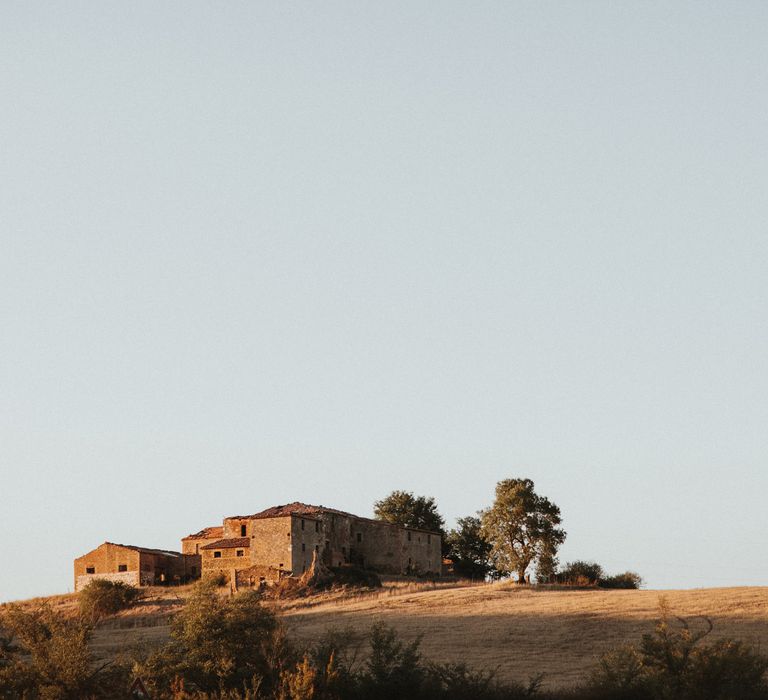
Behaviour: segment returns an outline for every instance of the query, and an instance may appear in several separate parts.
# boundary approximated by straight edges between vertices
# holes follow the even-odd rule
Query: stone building
[[[353,565],[386,574],[427,574],[440,575],[442,566],[440,533],[403,527],[385,522],[357,516],[340,510],[296,502],[290,504],[273,507],[255,514],[231,516],[224,519],[222,528],[210,527],[182,539],[182,549],[187,554],[200,553],[203,574],[222,572],[231,577],[234,571],[236,583],[244,585],[275,580],[287,575],[299,575],[310,566],[314,554],[329,567]]]
[[[181,583],[199,577],[201,573],[201,559],[198,555],[105,542],[97,548],[74,560],[74,576],[75,590],[79,591],[94,579],[105,579],[113,581],[122,581],[133,586],[154,585],[168,583]]]

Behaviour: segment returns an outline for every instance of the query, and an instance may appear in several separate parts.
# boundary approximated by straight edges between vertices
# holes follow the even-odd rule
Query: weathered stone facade
[[[201,547],[216,541],[224,537],[224,528],[221,526],[214,526],[205,528],[197,533],[191,534],[181,539],[182,549],[182,553],[187,554],[198,554]]]
[[[387,574],[441,574],[441,536],[437,533],[403,527],[320,506],[293,503],[279,506],[251,515],[226,517],[223,523],[223,537],[202,543],[206,535],[218,531],[210,527],[182,540],[183,547],[189,547],[194,542],[202,558],[202,574],[224,573],[238,585],[275,580],[286,575],[299,575],[308,569],[315,553],[328,566],[354,565]]]
[[[356,516],[339,510],[296,502],[271,508],[252,515],[226,517],[221,526],[208,527],[182,539],[182,552],[175,552],[106,542],[74,561],[75,590],[80,590],[95,578],[123,581],[136,586],[186,582],[204,575],[224,573],[233,586],[254,585],[288,576],[298,576],[310,568],[314,555],[328,567],[353,565],[385,574],[441,575],[441,536],[437,533],[407,528],[380,521]]]
[[[97,548],[74,560],[74,576],[75,590],[79,591],[94,579],[104,579],[124,582],[135,586],[185,582],[200,576],[201,570],[201,557],[198,555],[105,542]]]

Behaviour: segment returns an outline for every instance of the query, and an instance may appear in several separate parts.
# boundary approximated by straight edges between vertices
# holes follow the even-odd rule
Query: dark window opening
[[[362,533],[360,533],[358,532],[356,536],[358,544],[362,542]]]
[[[221,551],[214,551],[214,558],[221,558],[222,554]]]
[[[118,572],[127,572],[127,565],[125,564],[122,564],[118,565]]]
[[[412,537],[410,530],[407,534],[407,537],[408,541],[411,541]]]
[[[305,528],[305,522],[302,518],[301,523],[301,529],[304,530]]]
[[[319,532],[319,521],[316,521],[315,524],[315,531],[318,532]]]
[[[236,550],[236,556],[239,557],[243,557],[244,555],[244,550]]]
[[[243,537],[247,536],[247,526],[244,524],[242,524],[240,529],[241,537]]]
[[[431,542],[431,535],[428,535],[427,538],[427,543],[430,544]]]
[[[95,572],[95,567],[86,567],[86,574],[94,574]]]
[[[302,552],[306,551],[306,548],[305,543],[302,543]]]

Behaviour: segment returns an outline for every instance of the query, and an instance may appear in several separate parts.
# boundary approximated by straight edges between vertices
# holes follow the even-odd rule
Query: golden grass
[[[714,636],[736,637],[768,649],[768,588],[742,588],[663,591],[542,590],[498,584],[477,587],[415,592],[381,598],[320,604],[308,609],[287,609],[283,611],[284,623],[295,636],[307,640],[317,639],[329,627],[346,628],[359,639],[375,620],[392,626],[407,640],[423,634],[422,649],[425,656],[437,661],[464,662],[475,668],[496,669],[500,678],[523,681],[540,672],[546,673],[545,686],[565,686],[581,681],[600,654],[617,645],[637,642],[643,633],[652,631],[658,612],[660,596],[664,596],[674,614],[686,617],[706,614],[715,622]]]
[[[742,639],[768,652],[768,587],[655,591],[552,590],[521,587],[504,583],[469,585],[396,581],[387,581],[384,588],[367,591],[331,591],[308,597],[272,603],[293,637],[308,642],[318,639],[328,628],[347,629],[353,639],[361,641],[372,624],[378,620],[394,627],[405,640],[421,635],[424,656],[439,662],[464,662],[475,668],[496,669],[502,679],[523,681],[540,672],[546,673],[545,686],[568,686],[582,680],[600,654],[618,645],[638,642],[642,634],[651,631],[658,616],[660,597],[666,598],[672,613],[688,618],[704,614],[715,622],[713,637],[724,636]],[[93,651],[102,658],[136,647],[161,643],[167,639],[169,616],[181,608],[191,587],[148,589],[140,604],[100,624],[93,639]],[[64,609],[76,607],[74,595],[23,602],[24,606],[47,600]]]

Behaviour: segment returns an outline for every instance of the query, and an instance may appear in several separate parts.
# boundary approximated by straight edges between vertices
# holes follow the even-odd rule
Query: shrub
[[[567,564],[562,571],[557,574],[557,582],[573,585],[596,585],[604,576],[604,571],[602,567],[595,562],[591,562],[579,560]]]
[[[639,589],[642,584],[642,577],[635,572],[628,571],[623,573],[602,578],[598,582],[599,587],[609,589]]]
[[[377,574],[371,571],[352,566],[343,566],[341,567],[332,567],[331,571],[333,574],[332,586],[344,586],[368,588],[380,588],[382,585],[381,580]]]
[[[203,579],[205,583],[212,585],[216,587],[221,587],[226,586],[229,582],[229,578],[223,571],[219,571],[219,572],[207,574]]]
[[[115,663],[95,668],[87,645],[91,635],[91,626],[82,618],[69,620],[44,605],[32,611],[26,611],[16,606],[10,606],[0,620],[9,637],[2,640],[0,651],[0,698],[71,700],[88,697],[111,697],[110,692],[116,687],[126,686],[128,669]]]
[[[662,602],[661,615],[653,634],[644,635],[640,646],[619,649],[603,656],[592,675],[589,688],[595,697],[615,698],[619,700],[665,700],[670,697],[679,700],[755,700],[768,698],[768,688],[764,676],[768,666],[768,657],[762,656],[740,641],[721,639],[709,645],[701,644],[702,640],[711,632],[713,626],[709,618],[702,618],[705,627],[697,632],[693,631],[688,621],[676,617],[676,625],[671,621],[666,605]]]
[[[171,626],[171,640],[159,650],[137,664],[136,672],[149,681],[162,698],[175,680],[205,692],[241,689],[257,682],[266,698],[276,685],[282,671],[293,660],[280,629],[275,615],[260,603],[258,593],[250,591],[228,598],[220,597],[211,583],[203,582],[198,585],[181,612],[174,617]]]
[[[141,597],[141,591],[135,587],[120,581],[111,581],[103,579],[95,579],[88,584],[79,594],[78,598],[80,613],[83,617],[94,622],[128,608]]]

